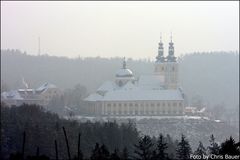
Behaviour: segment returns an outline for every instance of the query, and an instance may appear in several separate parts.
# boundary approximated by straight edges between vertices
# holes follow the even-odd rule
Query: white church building
[[[160,116],[183,115],[185,106],[184,103],[184,93],[178,85],[178,63],[176,58],[174,55],[174,44],[171,39],[169,44],[168,51],[168,55],[164,58],[164,50],[162,41],[160,40],[158,48],[158,56],[157,54],[153,75],[142,75],[136,78],[131,70],[127,68],[127,65],[125,59],[124,60],[121,68],[116,72],[115,77],[115,81],[108,81],[104,83],[99,87],[95,93],[89,95],[85,100],[88,114],[96,116]]]

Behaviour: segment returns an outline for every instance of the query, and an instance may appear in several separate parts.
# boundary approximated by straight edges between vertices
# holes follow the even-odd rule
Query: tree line
[[[2,113],[1,119],[2,123],[1,134],[1,147],[2,159],[9,159],[14,160],[18,159],[37,160],[59,159],[78,160],[163,160],[180,159],[184,160],[191,159],[191,156],[206,155],[216,155],[220,160],[222,155],[230,155],[235,156],[240,154],[240,149],[239,142],[236,142],[231,136],[219,145],[212,134],[210,137],[209,142],[209,146],[205,147],[200,141],[196,150],[193,150],[189,144],[189,142],[185,135],[181,135],[180,140],[174,140],[168,135],[163,135],[161,134],[157,137],[151,137],[147,135],[141,135],[136,129],[134,123],[130,122],[126,124],[117,124],[117,122],[93,122],[80,123],[70,120],[60,118],[55,114],[46,111],[41,107],[34,105],[27,105],[25,104],[19,107],[7,107],[3,104],[1,104]]]

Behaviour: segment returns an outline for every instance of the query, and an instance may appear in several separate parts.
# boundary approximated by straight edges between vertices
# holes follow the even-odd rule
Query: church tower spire
[[[158,44],[158,54],[156,58],[156,62],[164,62],[164,50],[162,40],[162,36],[160,33],[160,42]]]
[[[170,62],[176,62],[176,57],[174,55],[174,44],[172,40],[172,33],[171,33],[169,46],[168,51],[167,61]]]

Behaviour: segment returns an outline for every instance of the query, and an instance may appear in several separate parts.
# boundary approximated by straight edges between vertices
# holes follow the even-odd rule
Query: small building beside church
[[[19,106],[25,103],[26,104],[34,104],[42,106],[47,106],[51,100],[55,97],[59,97],[59,96],[63,95],[63,93],[56,85],[49,83],[45,83],[36,89],[31,88],[27,88],[15,90],[10,91],[1,93],[1,100],[5,103],[10,106],[14,105],[15,106]]]
[[[179,87],[178,82],[178,64],[177,59],[174,55],[174,44],[171,39],[169,44],[168,51],[168,55],[164,58],[164,48],[161,39],[158,45],[158,54],[156,58],[154,69],[154,73],[151,75],[142,75],[137,78],[135,77],[133,72],[127,67],[127,63],[125,59],[123,60],[122,67],[116,71],[115,76],[115,81],[107,81],[100,86],[95,93],[91,94],[84,100],[86,104],[86,108],[89,115],[100,116],[160,116],[183,115],[185,106],[184,103],[184,95],[183,90]]]

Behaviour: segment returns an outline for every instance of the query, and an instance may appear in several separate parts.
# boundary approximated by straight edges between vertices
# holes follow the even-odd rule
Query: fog
[[[24,159],[39,159],[42,155],[54,159],[71,159],[70,152],[75,159],[130,159],[146,159],[140,157],[148,157],[152,159],[189,159],[191,153],[198,155],[239,155],[239,17],[239,2],[233,2],[135,2],[85,2],[61,2],[1,2],[1,125],[2,142],[0,159],[14,159],[20,156]],[[160,36],[165,48],[161,48]],[[170,43],[170,35],[174,43]]]
[[[166,51],[170,37],[170,33],[172,32],[176,48],[176,56],[197,51],[236,51],[239,47],[239,2],[1,2],[1,45],[2,49],[13,48],[19,49],[33,55],[37,55],[38,51],[38,36],[41,40],[41,54],[46,54],[60,56],[75,57],[79,56],[84,57],[93,57],[97,56],[106,57],[124,56],[136,59],[143,58],[147,58],[154,59],[157,49],[157,45],[161,32],[164,45]]]

